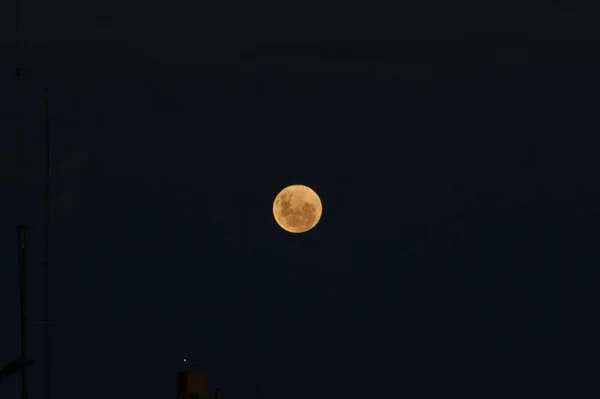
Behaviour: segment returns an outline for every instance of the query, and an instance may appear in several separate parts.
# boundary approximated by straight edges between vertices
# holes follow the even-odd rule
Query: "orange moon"
[[[301,185],[292,185],[283,189],[276,197],[273,204],[273,213],[275,220],[280,227],[289,232],[294,233],[303,233],[308,231],[315,227],[321,218],[322,212],[322,203],[317,193],[307,186]]]

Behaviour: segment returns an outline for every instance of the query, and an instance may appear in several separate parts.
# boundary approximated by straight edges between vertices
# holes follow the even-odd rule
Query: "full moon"
[[[302,233],[310,230],[316,226],[320,219],[322,214],[322,204],[318,195],[309,187],[302,185],[292,185],[283,189],[276,197],[273,204],[273,214],[276,221],[280,227],[289,232],[294,233]]]

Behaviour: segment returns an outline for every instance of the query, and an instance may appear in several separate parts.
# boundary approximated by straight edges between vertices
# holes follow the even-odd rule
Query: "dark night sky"
[[[175,375],[187,357],[209,372],[212,386],[221,386],[227,399],[255,398],[258,385],[261,399],[332,398],[427,398],[453,394],[472,397],[522,397],[561,392],[563,397],[579,397],[597,365],[597,252],[600,193],[598,186],[600,14],[582,1],[551,6],[543,2],[490,1],[440,5],[431,0],[397,7],[311,4],[259,5],[225,3],[205,8],[179,1],[153,3],[28,1],[23,6],[23,57],[30,70],[26,80],[26,221],[31,227],[29,243],[30,318],[42,317],[43,141],[43,82],[50,90],[53,165],[51,258],[52,368],[51,398],[173,398]],[[16,162],[14,10],[8,4],[0,12],[0,176],[2,180],[0,210],[0,364],[19,357],[18,274],[14,226],[19,222]],[[282,187],[293,183],[310,185],[321,196],[325,210],[319,226],[305,235],[290,235],[276,226],[271,213],[272,200]],[[32,368],[31,399],[42,398],[42,325],[30,322],[31,355],[37,362]],[[18,398],[20,380],[15,374],[0,386],[0,398]]]

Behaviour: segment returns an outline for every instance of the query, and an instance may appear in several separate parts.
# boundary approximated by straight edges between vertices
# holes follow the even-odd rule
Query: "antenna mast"
[[[49,306],[49,250],[50,216],[50,179],[51,175],[50,164],[51,164],[50,153],[49,117],[48,94],[48,90],[45,86],[44,93],[44,133],[45,155],[45,193],[44,198],[45,208],[44,231],[44,259],[43,263],[44,281],[44,374],[44,399],[49,399],[49,365],[50,359],[49,336],[49,325],[50,321]]]
[[[17,95],[18,118],[17,123],[18,163],[20,186],[20,222],[16,229],[17,234],[20,292],[21,362],[25,365],[21,369],[21,399],[27,399],[28,395],[28,369],[25,364],[28,362],[27,343],[27,279],[26,256],[26,228],[24,219],[24,193],[25,189],[24,178],[23,134],[23,122],[24,116],[21,81],[22,70],[21,69],[20,16],[20,0],[16,0],[16,58],[18,63],[15,76],[16,74],[17,85],[16,89]]]

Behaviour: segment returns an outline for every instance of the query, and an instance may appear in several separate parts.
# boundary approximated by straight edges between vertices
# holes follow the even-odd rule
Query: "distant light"
[[[186,362],[187,362],[187,359],[184,358],[183,361]]]

